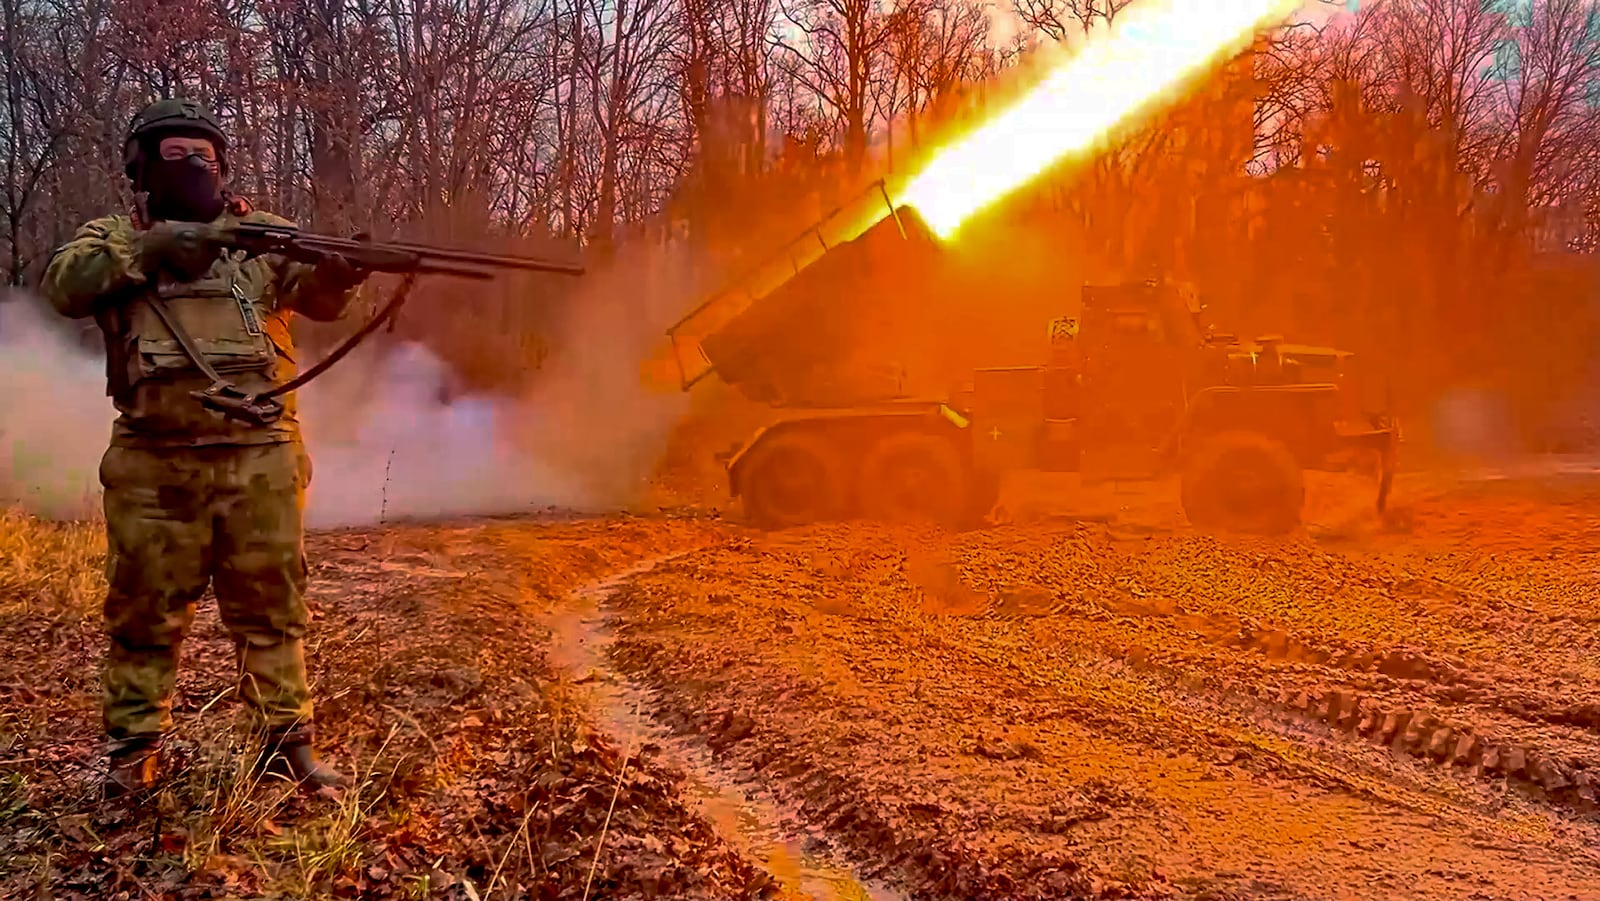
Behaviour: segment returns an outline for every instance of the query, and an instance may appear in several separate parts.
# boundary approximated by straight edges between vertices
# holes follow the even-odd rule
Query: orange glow
[[[942,239],[951,237],[968,217],[1070,156],[1088,151],[1108,130],[1171,93],[1214,61],[1241,51],[1259,30],[1282,22],[1298,8],[1299,0],[1140,0],[1119,13],[1113,27],[1093,37],[1014,104],[960,140],[938,152],[900,194]]]
[[[670,330],[671,345],[642,366],[645,383],[666,390],[676,380],[683,391],[714,369],[700,341],[818,261],[834,247],[857,238],[901,204],[913,208],[940,239],[950,240],[968,217],[1070,157],[1085,155],[1112,129],[1172,98],[1211,66],[1247,48],[1256,33],[1287,21],[1300,7],[1300,0],[1136,0],[1117,14],[1115,25],[1092,33],[1079,49],[1047,68],[1043,79],[994,116],[938,151],[905,182],[897,178],[878,182],[749,271],[729,282]]]

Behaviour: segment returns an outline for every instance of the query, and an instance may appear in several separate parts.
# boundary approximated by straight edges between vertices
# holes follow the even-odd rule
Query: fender
[[[1242,428],[1263,433],[1283,442],[1303,465],[1309,466],[1321,458],[1337,439],[1334,431],[1317,428],[1315,423],[1332,421],[1332,415],[1316,416],[1316,405],[1336,406],[1340,388],[1332,383],[1305,383],[1285,385],[1242,386],[1227,385],[1207,387],[1189,396],[1181,416],[1162,444],[1161,459],[1167,467],[1178,467],[1193,436],[1228,428]],[[1298,410],[1304,415],[1291,415]]]

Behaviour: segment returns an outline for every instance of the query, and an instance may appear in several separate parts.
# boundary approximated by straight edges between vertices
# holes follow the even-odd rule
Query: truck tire
[[[930,521],[953,528],[965,527],[973,521],[973,510],[977,505],[975,481],[969,467],[956,445],[946,438],[920,431],[902,431],[885,436],[872,445],[862,460],[857,490],[862,512],[869,519],[893,522]]]
[[[1227,431],[1203,438],[1192,452],[1181,476],[1181,502],[1188,520],[1198,528],[1262,535],[1283,535],[1298,526],[1305,498],[1304,474],[1285,444],[1260,433],[1245,431]]]
[[[740,464],[740,492],[746,517],[757,527],[768,530],[784,529],[839,518],[844,514],[848,500],[848,470],[840,450],[823,436],[804,432],[791,431],[763,437]]]

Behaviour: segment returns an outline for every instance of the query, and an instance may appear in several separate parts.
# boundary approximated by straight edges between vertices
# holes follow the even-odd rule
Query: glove
[[[137,246],[140,267],[146,273],[152,275],[164,267],[181,278],[191,280],[203,276],[220,255],[222,246],[209,226],[199,223],[162,221],[141,233]]]
[[[314,277],[317,283],[335,291],[345,291],[360,285],[368,277],[368,273],[352,264],[344,255],[336,253],[327,253],[314,266]]]

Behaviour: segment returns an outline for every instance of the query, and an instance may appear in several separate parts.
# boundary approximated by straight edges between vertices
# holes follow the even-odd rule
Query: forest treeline
[[[608,246],[650,230],[689,236],[708,255],[800,227],[796,210],[822,209],[864,178],[901,165],[996,101],[990,88],[1046,43],[1071,40],[1115,18],[1126,0],[898,0],[79,0],[1,0],[0,263],[10,284],[31,283],[53,247],[86,218],[126,206],[119,147],[131,113],[151,98],[185,94],[212,104],[234,136],[233,181],[260,205],[324,229],[478,240],[491,232]],[[1428,378],[1570,362],[1593,314],[1593,258],[1600,236],[1600,1],[1587,0],[1388,0],[1272,34],[1172,111],[1125,132],[1090,164],[1052,175],[1016,204],[1016,222],[1068,237],[1084,274],[1174,273],[1199,283],[1220,313],[1325,334],[1388,360],[1418,364],[1417,347],[1437,349]]]

